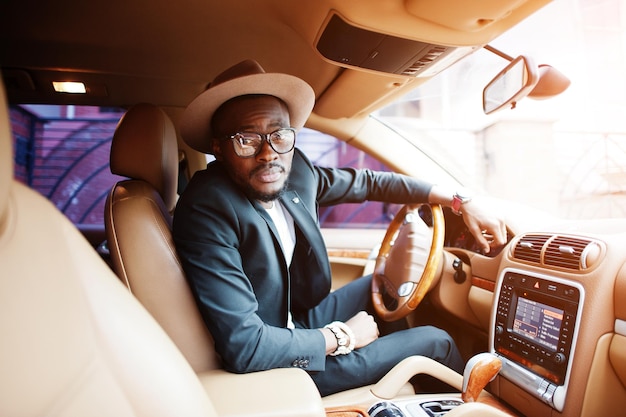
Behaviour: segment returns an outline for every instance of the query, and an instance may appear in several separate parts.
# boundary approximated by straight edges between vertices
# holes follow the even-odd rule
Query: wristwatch
[[[456,192],[453,196],[451,207],[452,210],[454,214],[458,215],[462,215],[461,206],[466,203],[470,202],[472,200],[471,196],[467,195],[463,195],[458,192]]]
[[[348,349],[348,336],[336,326],[332,325],[333,326],[326,326],[334,335],[337,341],[337,347],[335,351],[330,355],[333,356],[349,354],[352,351]]]
[[[332,332],[335,337],[337,341],[337,347],[335,351],[329,355],[333,356],[342,355],[346,355],[352,352],[355,346],[355,336],[351,329],[344,323],[339,321],[335,321],[325,326],[327,328]]]

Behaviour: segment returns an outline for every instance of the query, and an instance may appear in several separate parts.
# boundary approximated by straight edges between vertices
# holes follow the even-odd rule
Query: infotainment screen
[[[515,312],[515,316],[512,328],[512,332],[528,339],[533,342],[556,352],[564,314],[564,310],[526,298],[519,296],[517,300],[517,304]]]
[[[494,309],[493,326],[491,333],[492,352],[498,355],[504,361],[499,375],[523,388],[532,395],[545,402],[557,410],[562,411],[569,382],[569,372],[578,335],[579,319],[584,301],[584,288],[580,283],[542,274],[535,274],[511,268],[505,268],[498,284],[497,305]]]

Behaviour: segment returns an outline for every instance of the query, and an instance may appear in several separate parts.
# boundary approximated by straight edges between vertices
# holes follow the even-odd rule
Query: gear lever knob
[[[465,402],[475,402],[481,392],[488,383],[493,380],[500,370],[502,366],[501,360],[491,353],[480,353],[471,358],[467,363],[465,367],[463,376],[462,399]]]

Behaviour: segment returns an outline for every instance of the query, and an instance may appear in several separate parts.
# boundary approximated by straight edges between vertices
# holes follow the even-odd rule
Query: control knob
[[[566,362],[566,357],[564,353],[558,352],[554,357],[554,359],[555,363],[560,364],[562,364]]]

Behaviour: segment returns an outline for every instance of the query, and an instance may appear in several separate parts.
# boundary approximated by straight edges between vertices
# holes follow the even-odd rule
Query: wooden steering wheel
[[[419,211],[422,206],[428,205],[405,205],[396,215],[390,224],[387,230],[377,257],[371,286],[372,300],[376,312],[384,321],[393,321],[403,318],[415,309],[429,290],[441,263],[445,230],[443,211],[440,205],[430,205],[430,210],[432,214],[432,226],[428,226],[420,216]]]

